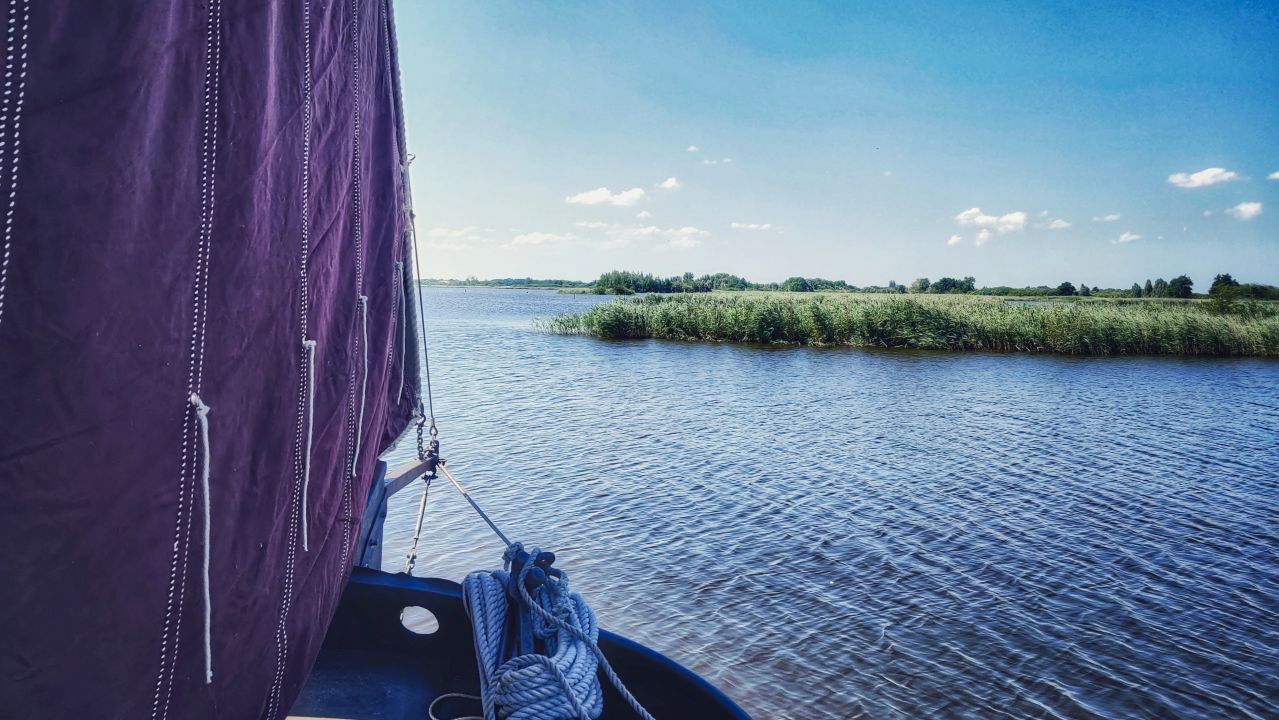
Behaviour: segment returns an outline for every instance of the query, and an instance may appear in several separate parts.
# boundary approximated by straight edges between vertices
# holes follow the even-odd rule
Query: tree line
[[[918,278],[907,286],[890,280],[886,285],[854,286],[845,281],[795,276],[778,283],[756,283],[738,275],[719,273],[696,276],[689,271],[677,276],[661,277],[646,273],[610,270],[588,285],[595,292],[603,294],[664,293],[698,293],[719,290],[752,290],[798,292],[829,292],[970,294],[1037,297],[1088,296],[1119,298],[1190,298],[1195,296],[1192,278],[1183,274],[1168,280],[1161,278],[1133,284],[1130,289],[1091,287],[1085,283],[1076,284],[1067,281],[1054,286],[1013,287],[1007,286],[977,287],[975,278],[971,276],[961,278],[943,277],[936,280]],[[1279,286],[1236,282],[1230,274],[1219,274],[1214,279],[1207,296],[1240,299],[1279,300]]]

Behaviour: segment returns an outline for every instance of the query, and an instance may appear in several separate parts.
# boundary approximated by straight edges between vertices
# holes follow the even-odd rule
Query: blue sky
[[[1279,283],[1279,3],[894,3],[420,2],[398,2],[397,19],[419,235],[427,277],[593,277],[606,270],[732,272],[762,281],[814,275],[864,284],[973,274],[980,284],[1079,284],[1126,287],[1136,280],[1188,273],[1203,290],[1214,273],[1229,271],[1241,280]]]

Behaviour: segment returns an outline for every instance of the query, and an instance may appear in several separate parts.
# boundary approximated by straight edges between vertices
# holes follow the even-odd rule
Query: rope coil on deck
[[[512,562],[523,548],[516,542],[504,554],[505,570],[471,573],[463,582],[464,601],[472,620],[485,718],[491,720],[499,715],[512,720],[593,719],[600,716],[603,706],[602,692],[596,674],[600,662],[590,648],[598,641],[598,628],[593,612],[578,593],[569,592],[567,577],[549,578],[530,594],[525,586],[536,565],[527,561],[514,577],[510,572]],[[531,621],[530,627],[520,627],[520,654],[506,653],[508,614],[514,601]],[[535,652],[532,645],[539,642],[545,646],[545,654]],[[518,599],[508,596],[513,586],[519,589]],[[513,655],[503,662],[504,654]]]

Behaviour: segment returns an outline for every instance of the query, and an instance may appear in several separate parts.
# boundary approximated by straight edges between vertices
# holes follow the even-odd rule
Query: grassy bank
[[[1224,306],[1201,302],[1092,302],[1038,305],[1015,304],[991,297],[956,296],[738,293],[669,296],[653,295],[604,303],[580,314],[561,316],[540,322],[550,332],[613,338],[653,338],[723,342],[918,348],[924,349],[1047,352],[1095,355],[1150,354],[1279,356],[1279,308],[1271,304],[1251,303]]]

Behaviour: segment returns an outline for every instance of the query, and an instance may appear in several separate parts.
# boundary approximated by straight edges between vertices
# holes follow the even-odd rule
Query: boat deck
[[[299,720],[393,720],[425,718],[431,701],[445,693],[479,694],[470,622],[463,609],[459,584],[450,581],[419,578],[356,568],[330,628],[317,662],[290,716]],[[695,674],[663,656],[625,638],[601,630],[599,645],[632,692],[655,717],[670,720],[681,718],[745,720],[749,717],[721,692]],[[638,717],[605,680],[604,720],[630,720]],[[436,709],[442,718],[478,714],[478,703],[459,700],[443,703]],[[419,633],[405,627],[400,618],[406,608],[425,608],[426,622],[418,621]]]

